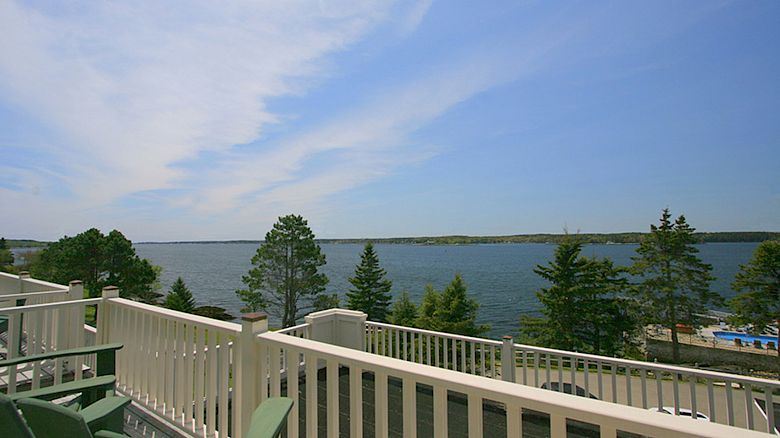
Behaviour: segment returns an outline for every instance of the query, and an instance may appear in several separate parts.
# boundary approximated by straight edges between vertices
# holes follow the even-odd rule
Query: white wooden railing
[[[28,300],[27,305],[0,308],[0,316],[4,321],[5,331],[2,335],[2,353],[7,358],[11,358],[85,346],[85,307],[92,305],[101,305],[102,299],[69,299],[83,296],[83,288],[80,282],[72,282],[68,288],[51,291],[11,294],[23,300]],[[9,393],[15,393],[18,385],[28,385],[33,389],[40,388],[42,383],[60,384],[65,376],[78,380],[82,378],[85,370],[84,364],[94,364],[95,355],[56,359],[50,363],[35,362],[31,364],[13,365],[1,370],[2,387]],[[29,305],[29,301],[40,302]]]
[[[427,365],[488,377],[500,377],[500,369],[496,369],[500,362],[502,342],[480,338],[457,335],[376,322],[366,321],[366,332],[365,351],[380,355]]]
[[[490,379],[378,355],[362,351],[289,336],[268,331],[255,337],[260,349],[260,368],[266,370],[282,356],[306,356],[306,366],[301,370],[293,359],[286,362],[293,365],[286,375],[302,374],[305,385],[305,406],[295,405],[288,420],[288,436],[318,436],[318,362],[325,365],[326,428],[328,437],[339,437],[340,426],[339,397],[346,396],[349,401],[349,436],[363,437],[364,418],[363,379],[369,376],[374,382],[374,429],[372,436],[387,437],[389,432],[388,378],[399,379],[402,386],[402,413],[403,437],[417,437],[418,388],[427,388],[432,391],[433,416],[432,437],[448,436],[448,394],[453,393],[465,394],[467,401],[467,425],[469,438],[483,437],[483,403],[487,402],[502,406],[506,414],[506,437],[520,437],[524,426],[523,411],[530,410],[550,415],[550,437],[564,438],[572,421],[596,425],[602,438],[612,438],[622,431],[650,436],[703,437],[733,437],[736,429],[715,423],[697,422],[605,402],[566,395],[494,379]],[[299,396],[299,388],[297,379],[287,379],[285,391],[277,373],[265,373],[260,371],[259,400],[280,395]],[[340,388],[340,374],[348,374],[347,395]],[[760,433],[742,430],[740,436],[766,436]],[[298,431],[299,418],[305,415],[305,431]]]
[[[773,406],[774,392],[780,390],[780,381],[742,376],[692,368],[592,355],[520,344],[436,332],[375,322],[366,322],[366,336],[365,351],[402,360],[518,383],[538,388],[547,383],[549,388],[562,392],[575,392],[578,386],[601,400],[647,409],[654,407],[659,410],[668,405],[678,416],[681,408],[706,413],[711,421],[755,430],[770,431],[776,427],[773,409],[767,409],[765,418],[756,418],[762,414],[755,404],[754,398],[762,398],[766,406]],[[502,361],[502,355],[515,360]],[[547,382],[558,382],[554,387]]]
[[[107,298],[108,306],[105,316],[108,321],[106,330],[101,337],[102,342],[122,342],[124,346],[117,358],[117,377],[119,389],[147,408],[158,413],[196,436],[228,436],[228,431],[235,428],[234,419],[229,406],[234,387],[231,378],[234,371],[234,343],[241,333],[241,325],[170,310],[125,299]]]

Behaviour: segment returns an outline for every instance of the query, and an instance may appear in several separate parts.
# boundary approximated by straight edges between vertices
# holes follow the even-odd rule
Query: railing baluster
[[[598,398],[602,400],[603,400],[603,379],[602,377],[603,373],[603,369],[602,362],[598,360],[597,365],[597,374]]]
[[[327,411],[327,434],[328,438],[338,438],[339,434],[339,364],[334,360],[328,360],[326,369]]]
[[[481,438],[483,435],[483,405],[482,398],[475,394],[468,394],[468,424],[469,438]]]
[[[692,375],[688,375],[689,383],[690,395],[692,416],[690,417],[693,419],[698,419],[698,410],[696,394],[696,378]]]
[[[662,371],[658,370],[654,370],[656,380],[657,400],[657,408],[660,413],[663,407],[663,396],[662,375]]]
[[[378,438],[387,438],[389,433],[388,424],[388,380],[387,375],[381,372],[375,372],[375,424],[376,430],[374,435]]]
[[[550,413],[550,434],[551,438],[566,438],[567,436],[566,417],[557,413]]]
[[[306,436],[309,438],[316,438],[318,435],[318,397],[317,366],[318,358],[311,353],[305,353],[306,371]]]
[[[195,385],[195,374],[194,367],[195,365],[194,352],[196,348],[194,340],[196,335],[194,324],[188,324],[185,333],[185,368],[184,383],[185,387],[184,400],[184,423],[190,430],[193,419],[193,404],[194,400],[193,393],[193,389]]]
[[[437,336],[436,335],[434,339],[435,343],[435,349],[434,347],[435,353],[435,366],[438,367],[440,366],[440,358],[439,341],[439,337]]]
[[[403,360],[407,360],[407,353],[408,347],[407,334],[409,334],[405,332],[401,332],[402,342],[402,358]]]
[[[270,389],[269,396],[272,397],[279,397],[281,394],[281,385],[280,366],[281,362],[280,355],[280,349],[273,347],[270,351],[269,362]]]
[[[678,380],[679,374],[677,373],[672,373],[673,393],[674,415],[679,415],[680,404],[679,395],[679,384]]]
[[[409,378],[404,378],[402,383],[403,411],[403,434],[404,438],[416,438],[417,434],[417,420],[416,383],[415,381]]]
[[[195,383],[194,387],[195,395],[195,410],[194,414],[195,428],[195,432],[202,432],[204,424],[204,405],[203,401],[204,397],[205,369],[205,355],[204,353],[205,329],[199,326],[195,334]]]
[[[287,426],[288,436],[295,437],[299,435],[298,426],[299,428],[299,371],[300,353],[296,350],[288,348],[287,351],[286,369],[287,397],[291,398],[294,402],[294,406],[289,414]]]
[[[466,342],[465,340],[461,340],[460,360],[461,372],[467,373],[468,371],[466,367]],[[502,360],[506,360],[506,358],[502,358]],[[453,339],[453,340],[455,344],[455,339]]]
[[[417,363],[423,364],[424,363],[423,354],[423,350],[424,338],[422,334],[418,334],[417,339],[418,348],[418,352]]]
[[[711,422],[716,422],[716,407],[714,398],[714,394],[713,383],[712,379],[707,379],[708,406],[708,415]]]
[[[550,354],[545,354],[545,376],[548,387],[548,389],[552,389],[551,383],[551,359]],[[559,386],[562,387],[563,383],[561,379],[559,379]]]
[[[647,384],[647,373],[645,369],[640,369],[640,376],[642,396],[642,409],[648,409]]]
[[[765,387],[765,403],[767,415],[767,430],[771,433],[775,433],[775,422],[773,396],[773,389],[770,387]]]
[[[626,388],[627,406],[633,406],[632,399],[632,379],[631,370],[630,366],[624,367],[626,379]]]
[[[229,360],[229,340],[226,333],[220,333],[219,360],[220,363],[219,368],[219,391],[218,402],[219,422],[218,429],[221,436],[227,436],[228,430],[228,424],[230,420],[229,399],[229,377],[230,373]]]
[[[470,373],[475,375],[477,374],[476,361],[475,343],[470,342],[469,344],[470,348]]]
[[[217,334],[215,330],[209,329],[207,335],[208,340],[207,343],[208,347],[207,354],[207,364],[208,382],[206,390],[206,400],[207,404],[206,411],[206,415],[207,435],[213,435],[216,429],[216,403],[218,394],[217,377],[217,350],[216,346]]]
[[[583,359],[584,384],[584,388],[586,393],[586,397],[589,397],[590,393],[589,378],[589,369],[590,365],[588,360],[586,358],[584,361]]]
[[[480,347],[480,374],[481,376],[485,376],[485,344],[481,342]],[[525,385],[525,351],[523,351],[523,382]]]
[[[539,387],[539,369],[540,353],[536,352],[533,352],[534,356],[534,385],[535,387]]]
[[[426,365],[430,365],[432,361],[431,360],[431,337],[430,335],[426,335]]]
[[[753,431],[754,427],[753,403],[752,390],[752,385],[746,385],[744,390],[747,428]],[[695,408],[691,409],[695,412]]]
[[[174,377],[175,391],[174,393],[175,419],[182,422],[185,402],[185,392],[190,390],[185,381],[185,325],[180,321],[176,321],[175,362],[175,372]],[[220,374],[224,373],[222,362],[220,364]],[[222,412],[220,409],[220,420],[222,416]],[[220,426],[220,431],[224,430]],[[219,352],[221,357],[222,351]]]
[[[491,354],[491,376],[492,378],[496,378],[496,350],[495,345],[491,345],[491,350],[490,348]]]
[[[433,388],[433,394],[434,438],[448,438],[448,392],[446,388],[436,384]]]
[[[522,409],[520,405],[514,404],[509,404],[504,408],[506,409],[507,425],[507,437],[516,438],[523,437],[522,424]]]
[[[363,402],[362,371],[358,366],[350,365],[349,369],[350,385],[349,383],[350,394],[349,398],[350,406],[350,437],[363,437]],[[287,435],[293,437],[298,436],[297,429]],[[297,421],[297,415],[295,419]]]
[[[578,363],[578,359],[575,357],[571,357],[570,360],[570,367],[571,389],[571,393],[572,395],[576,395],[576,374]]]
[[[612,394],[612,401],[613,403],[617,403],[617,367],[616,363],[612,362],[613,363],[610,363],[611,370]]]
[[[734,410],[732,388],[732,382],[727,380],[726,383],[726,397],[727,417],[727,421],[729,425],[734,425]],[[767,405],[767,411],[772,410],[768,408],[772,405]]]

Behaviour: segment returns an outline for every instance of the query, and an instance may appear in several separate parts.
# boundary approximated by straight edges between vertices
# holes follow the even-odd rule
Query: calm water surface
[[[469,288],[469,293],[480,303],[479,320],[492,326],[489,336],[516,335],[520,314],[536,313],[540,306],[534,292],[547,284],[532,272],[534,267],[551,259],[555,245],[523,244],[432,246],[381,244],[374,246],[393,284],[393,294],[397,296],[403,290],[407,290],[415,301],[419,301],[427,283],[440,290],[450,282],[456,273],[461,273]],[[135,244],[138,255],[163,268],[161,279],[163,291],[167,291],[178,275],[184,279],[199,304],[225,307],[232,315],[238,315],[242,304],[233,291],[243,287],[241,280],[251,266],[250,260],[257,248],[257,244]],[[758,243],[712,243],[698,246],[701,259],[713,265],[713,274],[718,278],[711,287],[728,299],[736,294],[729,288],[739,267],[750,259]],[[323,270],[330,280],[328,293],[337,293],[343,298],[350,285],[346,279],[353,274],[363,246],[358,244],[323,244],[322,248],[328,260]],[[616,264],[629,265],[638,245],[588,245],[583,248],[583,255],[612,258]]]

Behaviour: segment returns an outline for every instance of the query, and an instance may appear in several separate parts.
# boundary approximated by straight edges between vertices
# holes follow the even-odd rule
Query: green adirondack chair
[[[247,434],[247,438],[278,438],[283,428],[286,423],[287,417],[293,405],[293,399],[285,397],[269,398],[256,408],[251,417],[249,430]]]
[[[24,419],[36,438],[51,438],[62,437],[89,438],[101,436],[106,437],[122,437],[124,408],[132,401],[128,398],[124,397],[106,397],[77,412],[62,406],[47,401],[36,399],[21,399],[16,402],[17,407],[22,411]]]
[[[46,400],[53,400],[71,394],[81,393],[81,405],[85,407],[104,397],[114,389],[116,380],[115,375],[116,351],[122,348],[122,344],[118,343],[98,345],[65,350],[56,350],[45,353],[0,360],[0,368],[27,363],[36,362],[80,355],[96,354],[96,362],[95,377],[78,380],[14,393],[9,395],[13,401],[28,398],[34,398]]]

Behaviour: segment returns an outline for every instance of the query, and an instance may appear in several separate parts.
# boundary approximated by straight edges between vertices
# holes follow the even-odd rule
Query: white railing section
[[[362,351],[289,336],[268,331],[255,337],[260,349],[259,372],[259,402],[270,396],[286,395],[298,399],[300,390],[297,379],[288,379],[284,388],[277,374],[263,372],[282,356],[303,354],[306,358],[306,367],[295,370],[297,361],[287,360],[294,368],[286,370],[288,376],[302,373],[305,384],[305,406],[295,405],[288,419],[288,436],[318,437],[318,362],[325,365],[326,428],[328,437],[338,437],[340,429],[339,398],[345,396],[349,399],[350,437],[363,436],[364,430],[363,378],[367,373],[373,376],[375,392],[374,435],[387,437],[389,432],[388,378],[401,380],[403,397],[402,416],[403,436],[417,437],[418,386],[431,388],[433,396],[433,437],[448,436],[448,392],[465,394],[468,406],[468,436],[474,438],[483,437],[483,402],[492,402],[503,406],[506,413],[506,436],[515,437],[522,435],[524,409],[547,413],[550,419],[550,437],[561,438],[567,436],[567,422],[576,421],[598,426],[602,438],[613,438],[621,431],[651,436],[702,437],[734,437],[734,428],[714,423],[695,422],[620,405],[561,394],[506,382],[381,356]],[[348,389],[342,394],[339,375],[348,374]],[[298,423],[300,415],[305,415],[305,431],[298,431]],[[743,431],[742,436],[766,436],[757,432]]]
[[[197,436],[227,436],[230,429],[235,430],[234,415],[230,414],[229,404],[234,387],[231,379],[235,365],[233,344],[241,333],[241,325],[184,313],[119,298],[110,298],[107,313],[109,324],[102,342],[123,342],[124,348],[118,352],[117,365],[118,388],[139,403],[165,417]]]
[[[502,342],[480,338],[457,335],[376,322],[366,321],[366,332],[365,351],[402,360],[493,378],[500,376],[500,362]]]
[[[773,430],[776,426],[773,409],[768,409],[764,419],[755,404],[755,398],[762,398],[766,406],[773,406],[774,392],[780,390],[780,381],[748,377],[704,370],[579,353],[513,343],[509,337],[504,342],[436,332],[382,323],[367,321],[364,351],[403,360],[522,384],[538,388],[545,384],[546,388],[562,392],[576,393],[578,387],[588,396],[592,394],[601,400],[647,409],[669,407],[678,415],[682,409],[705,413],[711,421],[759,431]],[[502,355],[515,360],[502,363]]]
[[[85,346],[85,307],[92,305],[99,305],[103,301],[98,298],[65,301],[0,308],[0,316],[5,327],[1,344],[5,358],[13,358],[66,349],[76,348]],[[24,385],[34,389],[40,388],[43,384],[61,384],[64,377],[80,380],[84,376],[85,364],[94,364],[94,355],[59,358],[55,360],[10,366],[0,371],[0,378],[7,393],[16,393],[18,385]],[[70,287],[72,295],[81,296],[83,289],[80,282],[73,282]]]
[[[696,412],[706,412],[711,421],[758,430],[772,430],[776,427],[773,409],[769,409],[764,424],[755,417],[754,398],[763,398],[767,406],[773,406],[773,392],[780,390],[780,381],[749,377],[684,367],[599,356],[518,344],[514,344],[514,357],[518,371],[515,382],[539,387],[542,383],[553,381],[571,383],[572,391],[578,385],[588,393],[592,393],[602,400],[645,408],[671,406],[677,415],[684,408]],[[672,403],[664,403],[664,391],[671,391]],[[741,406],[736,404],[737,392],[742,402]],[[558,391],[564,391],[564,385],[558,385]],[[706,389],[706,398],[700,398]],[[738,415],[740,420],[738,425],[735,419]],[[685,404],[681,393],[685,393]]]

